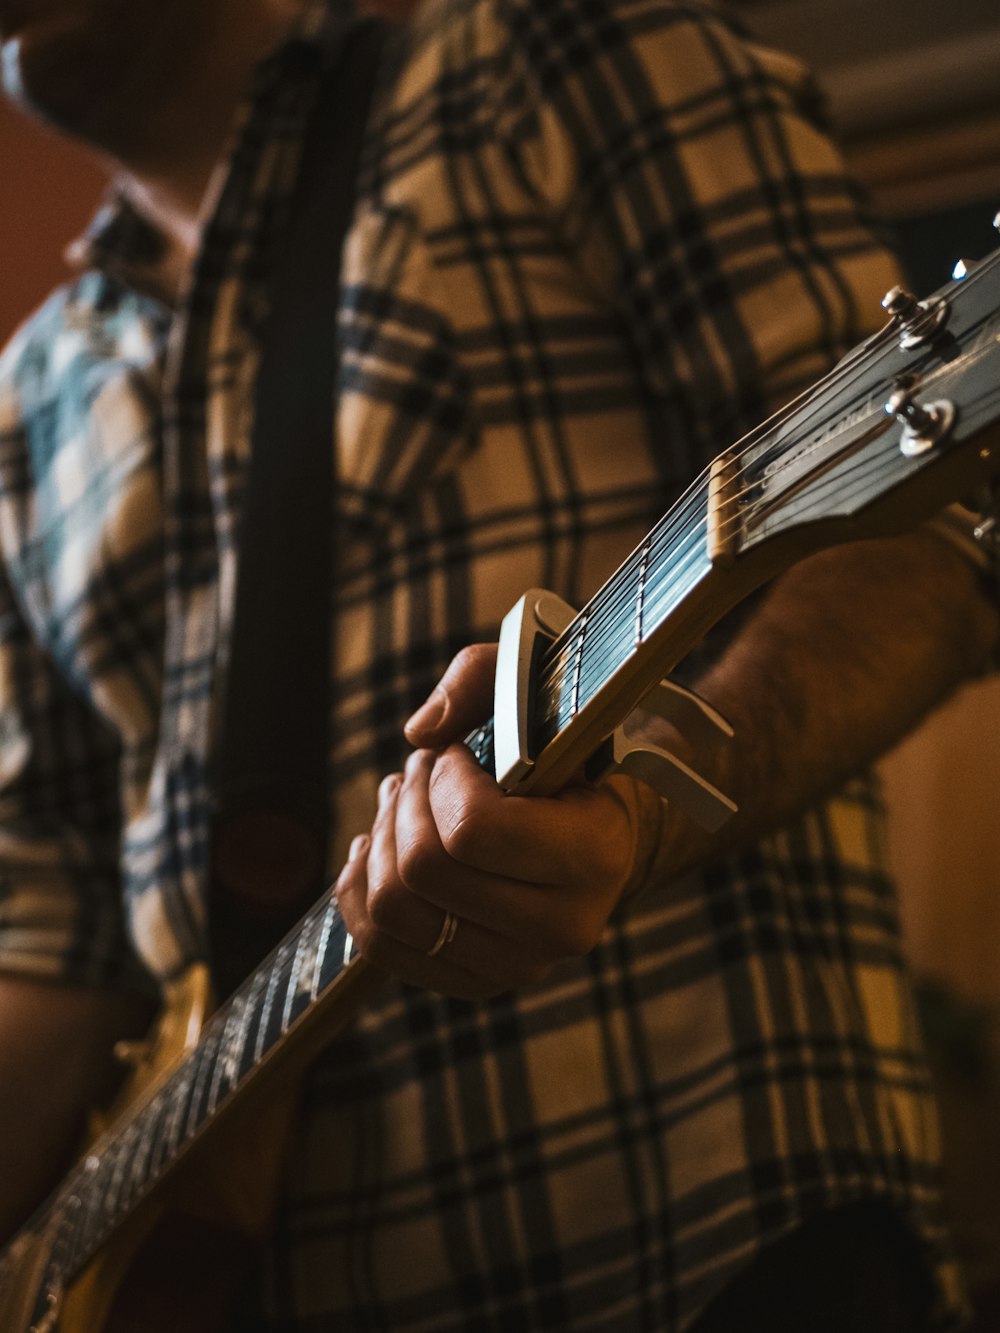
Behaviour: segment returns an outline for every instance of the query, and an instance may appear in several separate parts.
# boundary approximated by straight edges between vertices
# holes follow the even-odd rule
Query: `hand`
[[[407,724],[407,737],[418,746],[402,773],[384,779],[371,835],[354,840],[351,857],[335,885],[340,909],[362,955],[403,980],[452,996],[481,999],[542,978],[558,960],[588,952],[597,942],[635,871],[646,843],[642,824],[655,800],[643,785],[624,778],[570,785],[555,797],[507,797],[458,739],[491,713],[495,647],[482,644],[458,654],[427,703]]]

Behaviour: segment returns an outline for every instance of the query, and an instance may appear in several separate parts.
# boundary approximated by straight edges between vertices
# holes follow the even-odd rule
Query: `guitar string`
[[[638,553],[651,544],[648,537],[586,608],[587,650],[591,663],[601,659],[603,645],[610,641],[620,642],[635,620],[635,601],[629,577],[639,562]],[[565,677],[565,659],[571,652],[575,658],[579,648],[579,634],[574,634],[575,622],[563,633],[568,642],[561,652],[556,644],[545,658],[540,684],[543,690],[552,691],[561,687],[560,677]],[[689,540],[692,533],[697,537],[707,522],[700,514],[688,533],[681,530],[694,509],[690,499],[678,515],[675,506],[665,518],[673,525],[662,532],[661,543],[672,536],[676,547]],[[954,375],[957,369],[966,370],[991,349],[984,347],[963,355],[958,365],[951,363],[925,376],[922,385],[932,391],[936,380]],[[673,585],[679,590],[687,580],[682,577],[671,581],[672,567],[665,582],[661,568],[653,570],[645,585],[646,598],[669,596]],[[865,460],[856,460],[835,476],[812,483],[812,495],[821,495],[831,486],[844,486],[858,476]],[[824,449],[828,441],[824,440],[804,451],[799,451],[791,464],[777,467],[768,478],[768,482],[780,481],[782,472],[793,466],[801,472],[803,460]],[[755,481],[725,499],[728,505],[758,487],[760,481]],[[734,525],[746,524],[746,512],[727,520],[720,526],[732,531]],[[873,409],[866,418],[870,424],[879,421],[880,413]],[[705,495],[703,479],[699,477],[698,499]],[[657,537],[662,521],[649,537]],[[795,446],[792,439],[786,443],[786,451]],[[895,446],[889,456],[895,460]],[[627,608],[627,619],[620,613]],[[864,418],[855,424],[865,424]]]
[[[847,377],[855,378],[863,360],[873,360],[892,345],[898,345],[897,338],[900,326],[896,320],[890,320],[885,326],[842,358],[823,379],[804,391],[733,446],[729,465],[737,463],[759,444],[765,434],[775,434],[808,403],[813,411],[803,419],[803,423],[816,420],[823,405],[822,397],[835,389]],[[664,519],[675,519],[681,522],[690,514],[690,498],[710,477],[711,463],[675,502]],[[1000,250],[974,267],[962,282],[961,289],[966,292],[986,281],[1000,265]],[[926,382],[954,369],[946,366],[924,378]],[[592,620],[591,602],[579,614]],[[563,634],[571,638],[577,627],[574,621]],[[737,492],[729,501],[740,499],[745,492]],[[559,639],[551,647],[558,652]],[[607,584],[599,591],[598,596],[607,590]],[[799,454],[795,460],[798,464],[804,455]],[[723,522],[739,523],[739,518]],[[824,446],[822,441],[815,448]],[[651,535],[655,535],[659,523]]]
[[[732,454],[725,466],[738,464],[769,435],[773,435],[796,416],[807,405],[811,408],[801,424],[812,423],[820,419],[822,394],[835,390],[841,379],[849,374],[853,378],[860,360],[880,354],[892,340],[896,326],[891,322],[837,364],[825,378],[801,393],[788,404],[752,430],[726,452]],[[619,568],[579,613],[578,620],[591,617],[602,596],[615,589],[619,576],[637,560],[644,544],[669,544],[673,535],[697,509],[710,484],[714,460],[695,478]],[[555,657],[563,650],[572,652],[578,624],[575,620],[552,645],[551,656]]]
[[[620,588],[622,596],[630,603],[629,589],[625,583],[625,576],[631,573],[631,566],[636,563],[636,553],[631,558],[605,586],[594,600],[594,605],[588,607],[588,623],[589,643],[593,645],[593,622],[598,611],[607,614],[608,610],[615,611],[613,603],[604,606],[600,604],[601,594],[607,594],[610,588],[616,590]],[[674,523],[675,531],[691,513],[691,504],[680,505],[680,515],[676,504],[665,518],[679,520]],[[938,377],[954,374],[955,366],[951,363],[924,377],[924,387],[933,387],[933,383]],[[827,441],[819,441],[813,448],[797,454],[793,464],[801,468],[802,460],[826,445]],[[565,634],[569,641],[568,651],[575,651],[577,644],[577,636],[572,633],[576,628],[576,624],[569,626]],[[726,526],[731,530],[733,523],[740,524],[745,520],[745,515],[740,515],[725,521]],[[969,357],[968,353],[963,359],[963,363],[967,365],[979,355],[986,354],[985,348]],[[742,496],[752,486],[729,496],[726,499],[731,503]],[[831,376],[819,386],[824,390],[830,387],[835,380],[836,376]],[[545,661],[558,663],[558,647],[554,645],[555,650]],[[871,350],[873,345],[881,342],[881,335],[877,335],[865,350]],[[779,466],[768,480],[779,478],[783,468]],[[816,394],[817,402],[813,405],[817,410],[821,405],[819,401],[820,396],[814,389],[809,395]],[[889,326],[883,333],[887,332],[891,333],[895,331],[894,326]],[[695,487],[703,482],[703,476],[696,479]],[[744,448],[738,457],[744,456],[748,452],[748,448]],[[858,359],[855,355],[852,370],[856,369]],[[877,420],[879,415],[876,411],[869,420]],[[618,637],[618,629],[617,625],[612,632]],[[649,541],[648,537],[643,545],[648,547]],[[753,441],[749,447],[753,448],[757,441]],[[651,537],[657,533],[655,528]],[[654,578],[658,572],[654,571]],[[786,414],[778,414],[779,417]],[[631,618],[631,606],[629,614]],[[782,420],[781,425],[785,424]]]
[[[635,622],[638,585],[631,580],[656,542],[665,546],[673,538],[674,550],[667,577],[650,561],[643,580],[644,621],[653,627],[646,632],[652,634],[662,620],[655,610],[689,589],[693,539],[696,549],[707,520],[699,513],[697,522],[684,533],[683,524],[692,514],[691,496],[704,497],[703,476],[689,488],[688,504],[673,507],[551,647],[543,658],[541,696],[547,696],[547,707],[539,710],[544,723],[555,717],[557,729],[567,709],[562,693],[568,659],[573,658],[574,689],[585,702],[611,677],[606,667],[609,644],[619,645],[631,638],[633,653],[639,642],[630,632]],[[834,486],[845,496],[864,479],[869,460],[862,458],[850,463],[836,475],[810,483],[810,494],[814,503]],[[953,377],[957,370],[967,370],[992,351],[992,347],[986,344],[923,376],[920,386],[931,393],[938,379]],[[794,464],[801,472],[803,459],[827,446],[823,439],[809,449],[797,453]],[[882,452],[886,468],[898,462],[895,444]],[[876,335],[861,352],[878,351],[883,335]],[[746,523],[746,512],[726,521],[729,527]],[[822,394],[812,389],[807,396],[815,396],[814,409],[822,408]],[[878,422],[882,417],[876,408],[868,413],[868,423]],[[609,659],[616,670],[624,660],[619,652]],[[780,480],[784,467],[779,465],[767,480]],[[859,358],[856,352],[849,360],[852,374],[857,370]],[[838,376],[832,374],[820,388],[829,389]],[[482,730],[474,734],[477,746],[488,736]],[[967,332],[967,336],[983,325],[984,316]],[[739,497],[760,483],[756,482],[736,493]],[[894,324],[881,333],[895,334]],[[581,631],[586,637],[585,648],[581,647]],[[876,470],[882,466],[874,454]],[[785,451],[794,444],[788,440]]]
[[[809,493],[790,503],[789,510],[800,518],[809,514],[822,515],[828,495],[835,494],[841,503],[870,492],[872,480],[898,471],[897,445],[890,443],[888,448],[852,462],[840,475],[821,478],[811,485]],[[621,643],[634,616],[627,621],[622,618],[607,626],[603,634],[591,635],[587,648],[588,668],[579,674],[578,693],[584,704],[614,675],[626,659],[610,650],[611,646]],[[685,558],[671,565],[668,577],[660,578],[657,592],[648,598],[649,610],[647,635],[652,635],[662,622],[671,607],[690,584],[690,569],[693,562],[690,546]],[[549,705],[540,713],[539,722],[563,717],[567,710],[558,670],[549,674]],[[633,639],[630,643],[629,657],[639,646]],[[710,566],[706,556],[700,562],[705,572]]]

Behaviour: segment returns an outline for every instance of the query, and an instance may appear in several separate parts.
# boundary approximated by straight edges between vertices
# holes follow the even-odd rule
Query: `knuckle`
[[[389,932],[399,919],[401,900],[401,887],[391,882],[385,882],[380,884],[370,886],[367,899],[368,918],[375,933]]]
[[[412,890],[417,891],[432,881],[440,872],[440,857],[435,848],[426,840],[419,838],[400,839],[397,848],[397,868],[403,885]]]
[[[471,801],[459,799],[450,807],[439,831],[442,844],[446,852],[453,860],[466,865],[478,865],[484,840],[484,829],[481,814]]]
[[[453,672],[463,675],[473,675],[492,668],[493,659],[495,655],[495,647],[489,644],[477,643],[462,647],[452,660],[449,670],[449,675]]]
[[[453,667],[465,670],[477,667],[482,653],[482,645],[466,645],[456,653],[452,661]]]

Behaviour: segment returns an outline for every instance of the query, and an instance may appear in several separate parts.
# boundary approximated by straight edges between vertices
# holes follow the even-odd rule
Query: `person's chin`
[[[17,102],[22,101],[22,87],[20,75],[20,40],[15,36],[8,37],[4,35],[0,40],[0,88],[7,97]]]
[[[71,135],[91,140],[102,114],[102,91],[95,80],[87,75],[87,66],[79,60],[73,44],[62,33],[37,32],[26,29],[5,40],[0,48],[0,85],[5,96],[32,115]]]

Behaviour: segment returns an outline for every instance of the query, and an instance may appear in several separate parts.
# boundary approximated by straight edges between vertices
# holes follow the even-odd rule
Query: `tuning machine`
[[[921,403],[916,400],[917,384],[915,380],[901,381],[884,405],[886,414],[893,416],[903,429],[899,447],[901,452],[908,457],[918,457],[948,436],[953,428],[956,417],[956,408],[950,400],[944,399]]]
[[[942,330],[950,314],[949,304],[943,296],[921,302],[903,287],[897,285],[888,291],[880,303],[899,328],[899,345],[901,350],[909,351],[932,343]]]

